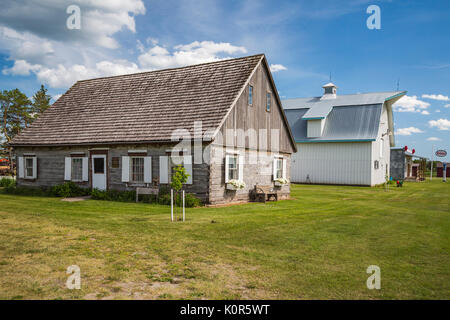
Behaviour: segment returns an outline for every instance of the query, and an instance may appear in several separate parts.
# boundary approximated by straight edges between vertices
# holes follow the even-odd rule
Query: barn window
[[[34,178],[33,175],[33,167],[34,163],[33,158],[25,158],[25,178],[30,178],[28,179]]]
[[[82,181],[83,175],[83,159],[81,158],[76,158],[74,157],[70,160],[72,160],[71,169],[71,180],[74,181]]]
[[[266,106],[266,111],[268,111],[269,112],[271,108],[271,93],[267,93]]]
[[[251,106],[253,103],[253,86],[249,85],[248,100],[248,104]]]
[[[132,157],[131,160],[131,178],[132,182],[144,182],[144,157]]]

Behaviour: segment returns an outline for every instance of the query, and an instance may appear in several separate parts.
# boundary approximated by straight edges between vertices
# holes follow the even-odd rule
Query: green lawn
[[[450,185],[434,178],[433,182],[405,183],[404,188],[392,188],[388,193],[381,188],[299,185],[292,186],[292,200],[263,204],[255,203],[225,207],[187,209],[187,222],[170,223],[170,208],[164,206],[100,201],[64,202],[59,199],[0,195],[0,299],[262,299],[450,299]],[[67,267],[75,264],[81,268],[81,290],[70,290],[65,287]],[[368,265],[378,265],[381,269],[381,290],[368,290],[366,285]]]

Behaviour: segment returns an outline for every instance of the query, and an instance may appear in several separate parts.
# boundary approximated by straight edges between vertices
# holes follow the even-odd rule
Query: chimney
[[[336,92],[337,86],[330,82],[323,86],[324,89],[324,93],[322,97],[321,96],[321,100],[330,99],[336,99]]]

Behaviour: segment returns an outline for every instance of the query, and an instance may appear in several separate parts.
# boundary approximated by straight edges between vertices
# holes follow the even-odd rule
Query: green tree
[[[180,199],[180,209],[182,206],[181,201],[181,197],[179,193],[183,186],[187,181],[187,180],[190,175],[186,173],[186,169],[181,165],[177,165],[173,170],[173,172],[171,182],[171,186],[175,191],[174,200],[175,198],[174,205],[176,205],[177,201],[175,200]]]
[[[30,123],[30,108],[31,102],[25,94],[18,89],[11,90],[3,90],[0,94],[0,116],[1,120],[0,127],[2,136],[4,153],[9,153],[9,161],[12,165],[12,150],[8,144],[16,134]]]
[[[50,105],[51,96],[47,93],[48,90],[43,86],[45,85],[41,85],[40,89],[33,95],[33,103],[31,104],[30,113],[31,121],[35,120],[38,116],[44,112]]]

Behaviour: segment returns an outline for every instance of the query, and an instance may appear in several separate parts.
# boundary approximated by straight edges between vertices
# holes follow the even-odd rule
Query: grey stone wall
[[[391,149],[390,154],[390,173],[391,177],[395,180],[402,180],[406,177],[404,177],[405,169],[405,154],[404,150],[400,149]]]

